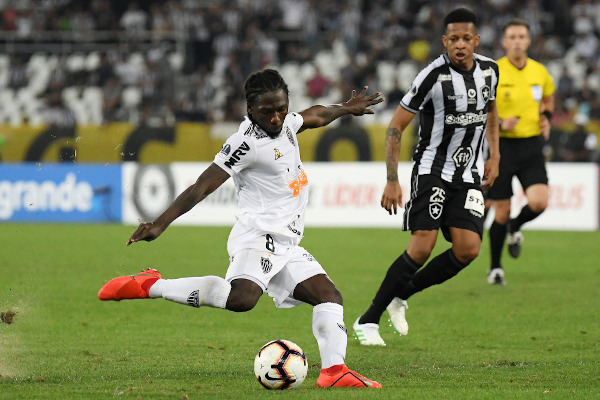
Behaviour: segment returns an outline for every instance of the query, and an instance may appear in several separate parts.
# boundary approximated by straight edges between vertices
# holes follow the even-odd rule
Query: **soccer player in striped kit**
[[[409,92],[403,97],[387,129],[386,145],[387,182],[380,205],[393,215],[402,204],[402,191],[398,180],[397,167],[401,135],[416,114],[420,113],[419,140],[413,155],[413,167],[409,199],[405,206],[403,229],[411,232],[408,248],[392,263],[369,308],[352,325],[356,335],[362,345],[386,345],[379,333],[379,320],[387,307],[392,324],[400,335],[407,335],[408,329],[405,314],[409,297],[433,285],[442,283],[454,276],[476,258],[480,249],[483,231],[484,202],[482,191],[490,187],[498,174],[499,155],[498,144],[498,119],[495,101],[496,88],[498,81],[498,68],[495,60],[473,53],[480,40],[476,29],[477,19],[474,13],[463,7],[450,12],[444,19],[445,33],[442,38],[447,52],[441,55],[417,75]],[[435,245],[440,228],[446,239],[452,243],[451,248],[427,262]],[[490,157],[486,162],[481,154],[485,136],[489,143]]]

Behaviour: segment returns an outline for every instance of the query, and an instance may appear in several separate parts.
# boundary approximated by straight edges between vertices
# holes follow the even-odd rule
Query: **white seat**
[[[85,66],[85,58],[84,54],[80,53],[73,53],[68,56],[66,60],[66,65],[68,70],[72,72],[77,72],[83,70]]]
[[[93,71],[97,69],[100,63],[100,56],[97,51],[93,51],[88,54],[85,58],[84,62],[84,66],[87,71]]]
[[[561,79],[563,73],[564,65],[562,61],[563,60],[551,60],[553,61],[549,61],[546,65],[548,71],[553,78],[556,83]]]
[[[146,65],[145,58],[143,54],[139,52],[134,52],[129,55],[128,62],[136,67],[141,69],[144,70]]]
[[[16,102],[17,106],[22,108],[24,110],[26,106],[27,108],[27,104],[33,102],[35,97],[34,92],[27,88],[28,87],[23,87],[17,91],[15,98],[16,98]]]
[[[329,51],[324,50],[317,53],[315,57],[314,62],[324,76],[331,80],[337,80],[339,76],[339,70],[338,65],[335,61],[334,54]]]
[[[10,75],[10,71],[7,69],[0,68],[0,88],[4,88],[8,86]]]
[[[83,102],[86,108],[87,114],[88,112],[89,123],[96,124],[101,124],[103,119],[103,93],[101,88],[97,87],[88,87],[84,89],[82,96]]]
[[[398,64],[397,72],[398,86],[402,91],[408,91],[410,88],[414,79],[417,75],[418,71],[417,67],[414,62],[410,61],[403,61]]]
[[[282,65],[279,69],[281,75],[287,83],[291,93],[304,90],[302,81],[299,77],[299,71],[300,67],[297,62],[289,61]]]
[[[8,106],[10,104],[14,104],[15,100],[14,90],[10,88],[2,88],[0,91],[0,108],[4,108]]]
[[[73,104],[79,102],[79,90],[77,87],[71,86],[72,87],[67,87],[62,90],[61,95],[61,96],[66,105]]]
[[[102,104],[103,100],[103,93],[101,88],[96,86],[90,86],[85,88],[84,89],[82,95],[83,100],[90,103],[98,104]]]
[[[0,54],[0,69],[5,68],[9,68],[10,66],[10,56],[6,54]]]
[[[173,70],[177,72],[181,71],[182,68],[185,60],[184,59],[184,55],[179,52],[174,52],[170,54],[169,53],[168,60],[170,65]]]
[[[377,64],[376,71],[377,81],[379,86],[378,90],[381,90],[383,93],[392,91],[396,85],[395,69],[395,65],[388,61],[381,61]]]
[[[27,69],[27,74],[29,78],[28,88],[36,95],[40,95],[47,89],[50,78],[52,71],[46,61],[45,57],[39,61],[35,62],[29,62]]]
[[[90,120],[84,101],[78,101],[67,106],[73,111],[76,123],[80,125],[84,125],[89,124]]]
[[[8,114],[8,121],[10,125],[14,126],[18,126],[22,125],[23,121],[22,114],[20,108],[15,105],[12,105],[5,109],[5,112],[9,113]]]
[[[135,108],[139,105],[141,101],[142,95],[140,88],[133,86],[129,86],[124,88],[122,92],[122,96],[121,98],[123,103],[125,107],[131,108]]]
[[[314,65],[310,62],[304,62],[300,67],[299,71],[299,75],[296,77],[302,79],[303,84],[305,84],[308,80],[314,76],[316,69]]]

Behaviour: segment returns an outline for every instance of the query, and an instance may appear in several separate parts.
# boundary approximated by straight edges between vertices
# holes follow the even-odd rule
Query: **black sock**
[[[413,279],[397,293],[397,297],[405,300],[414,294],[434,285],[442,283],[454,276],[468,265],[460,262],[453,253],[452,249],[448,249],[447,251],[437,256],[433,259],[423,268],[413,275]]]
[[[422,265],[418,264],[412,260],[405,251],[401,256],[399,256],[389,268],[385,277],[378,290],[372,303],[365,313],[360,318],[359,323],[373,323],[378,324],[381,316],[386,308],[396,295],[397,291],[408,282],[409,282],[415,273]]]
[[[500,224],[494,221],[491,226],[489,230],[490,243],[491,257],[491,264],[490,269],[498,268],[502,268],[500,263],[503,247],[505,242],[506,234],[506,224]]]
[[[526,223],[534,219],[539,216],[542,212],[533,212],[527,203],[521,210],[519,214],[515,219],[511,220],[510,229],[511,233],[520,230],[521,226]]]

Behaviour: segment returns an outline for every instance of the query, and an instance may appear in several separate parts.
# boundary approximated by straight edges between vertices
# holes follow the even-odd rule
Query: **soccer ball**
[[[254,367],[255,375],[260,384],[267,389],[276,389],[283,390],[297,387],[303,382],[306,377],[308,368],[306,356],[301,348],[296,344],[287,340],[280,339],[272,341],[264,345],[259,351],[255,358]]]

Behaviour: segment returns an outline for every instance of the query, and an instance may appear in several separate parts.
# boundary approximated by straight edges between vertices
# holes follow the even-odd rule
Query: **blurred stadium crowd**
[[[345,100],[352,89],[367,85],[373,90],[381,90],[388,99],[378,110],[375,122],[387,124],[398,102],[419,70],[444,50],[441,41],[443,16],[454,7],[466,6],[474,10],[480,19],[481,45],[477,52],[497,59],[503,55],[500,43],[502,26],[510,19],[519,17],[529,22],[533,40],[529,56],[544,63],[555,79],[557,96],[554,124],[584,127],[600,122],[600,3],[593,0],[485,0],[481,1],[363,0],[172,0],[168,1],[50,0],[0,0],[0,124],[50,123],[64,126],[122,121],[153,126],[166,126],[185,121],[214,123],[239,120],[245,113],[243,83],[248,73],[266,66],[279,68],[290,87],[290,108],[296,110],[315,103],[332,103]],[[583,144],[592,152],[598,148],[594,135],[586,135]],[[572,136],[556,135],[556,142],[572,140]],[[556,158],[569,159],[556,152]]]

